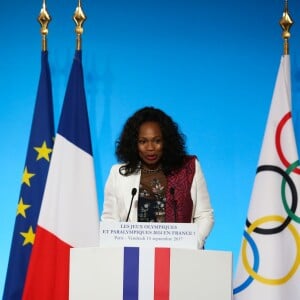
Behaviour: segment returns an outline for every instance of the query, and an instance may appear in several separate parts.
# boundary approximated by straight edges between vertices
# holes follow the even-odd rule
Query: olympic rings
[[[281,278],[275,279],[267,278],[260,275],[256,271],[251,268],[248,262],[246,252],[247,241],[248,240],[244,239],[242,245],[242,259],[245,269],[251,277],[263,283],[271,285],[279,285],[284,283],[288,281],[294,274],[297,270],[299,266],[300,262],[300,237],[296,228],[292,224],[288,224],[287,227],[291,232],[295,240],[296,246],[296,254],[295,261],[291,268],[286,275]],[[270,215],[256,220],[247,230],[247,233],[251,234],[258,226],[266,222],[276,221],[281,223],[285,220],[282,216],[276,215]]]
[[[248,234],[245,230],[243,235],[248,242],[252,250],[254,259],[253,266],[252,270],[253,269],[256,273],[258,271],[259,263],[259,255],[257,247],[255,243],[249,234]],[[251,276],[249,276],[246,281],[245,281],[239,286],[233,289],[233,294],[236,294],[240,292],[246,288],[252,283],[253,279]]]
[[[292,208],[291,210],[288,206],[287,201],[286,203],[286,198],[284,195],[285,185],[286,181],[283,181],[282,184],[282,198],[284,207],[286,211],[290,218],[294,220],[295,222],[300,223],[300,217],[295,214],[295,210]],[[298,165],[299,167],[299,160],[298,160],[292,164],[287,170],[287,174],[290,174]],[[297,200],[295,201],[297,202]],[[297,203],[296,204],[297,207]],[[297,198],[297,195],[296,196]]]
[[[275,141],[276,149],[280,159],[286,168],[287,168],[291,165],[284,155],[281,145],[281,141],[280,137],[281,137],[282,130],[286,124],[289,119],[290,121],[292,117],[291,112],[288,112],[281,120],[278,125],[276,129],[275,137]],[[295,172],[296,174],[300,174],[300,169],[298,168],[296,168],[292,171]]]
[[[294,214],[296,210],[298,201],[297,191],[296,187],[294,183],[290,177],[285,171],[280,168],[276,166],[270,165],[262,165],[257,168],[257,173],[264,171],[273,171],[279,173],[285,180],[288,184],[290,188],[292,197],[292,201],[291,208],[286,207],[286,211],[287,209],[291,212],[283,222],[278,227],[267,229],[256,227],[255,228],[254,232],[264,234],[273,234],[278,233],[285,229],[290,222],[291,218],[290,214]],[[247,227],[251,226],[251,224],[247,218],[246,223]],[[285,198],[283,191],[283,187],[282,189],[282,193],[284,200]],[[286,201],[283,202],[286,203]]]
[[[277,126],[275,134],[275,145],[278,156],[283,165],[286,167],[286,170],[274,165],[262,165],[257,168],[257,173],[264,171],[276,172],[282,176],[281,187],[281,198],[283,206],[287,214],[286,218],[279,215],[271,215],[262,217],[258,219],[251,224],[247,218],[246,223],[247,228],[244,232],[244,238],[242,242],[241,253],[241,260],[245,270],[250,276],[240,285],[233,290],[234,295],[245,289],[255,280],[264,284],[271,285],[280,285],[285,283],[292,278],[299,268],[300,262],[300,236],[296,227],[298,225],[291,222],[292,220],[300,224],[300,216],[296,216],[296,212],[298,204],[298,193],[296,185],[290,175],[292,173],[300,175],[299,160],[295,161],[294,163],[290,163],[283,152],[281,138],[284,127],[291,121],[291,112],[287,112],[281,119]],[[282,232],[286,228],[292,235],[295,241],[295,256],[294,261],[291,266],[287,271],[285,275],[279,278],[268,278],[260,274],[258,274],[260,261],[259,252],[256,244],[250,234],[254,232],[258,234],[270,235]],[[247,245],[249,245],[252,252],[253,262],[253,267],[250,266],[247,255]],[[279,226],[271,228],[265,228],[259,227],[263,224],[269,222],[278,222]],[[288,203],[286,196],[286,183],[289,186],[291,197],[290,203]],[[278,199],[280,200],[279,194]]]

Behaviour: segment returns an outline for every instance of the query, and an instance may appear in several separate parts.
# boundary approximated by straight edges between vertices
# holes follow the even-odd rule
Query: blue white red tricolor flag
[[[82,64],[81,59],[82,51],[76,51],[70,75],[60,119],[44,194],[38,222],[37,231],[26,280],[23,298],[28,300],[43,299],[67,300],[69,296],[69,264],[70,248],[75,247],[88,247],[99,246],[99,220],[94,168],[88,114],[85,95]]]
[[[234,284],[234,300],[241,300],[263,299],[268,300],[296,300],[300,299],[300,216],[299,198],[300,186],[300,171],[291,111],[290,56],[284,55],[281,59],[264,137],[247,217]]]

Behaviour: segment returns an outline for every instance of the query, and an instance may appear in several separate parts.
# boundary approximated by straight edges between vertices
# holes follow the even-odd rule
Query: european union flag
[[[5,284],[3,298],[4,300],[9,299],[17,300],[22,298],[23,289],[25,281],[32,248],[35,237],[35,232],[46,181],[54,139],[54,123],[52,93],[52,89],[50,71],[47,51],[41,52],[41,70],[36,100],[30,134],[25,164],[22,178],[20,194],[17,207],[15,223]]]

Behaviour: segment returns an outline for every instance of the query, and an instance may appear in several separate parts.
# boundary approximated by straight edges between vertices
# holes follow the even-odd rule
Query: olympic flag
[[[243,236],[238,264],[234,282],[234,300],[254,300],[258,299],[271,300],[300,300],[300,224],[300,209],[298,203],[300,187],[300,171],[291,112],[290,55],[283,55],[281,60],[274,91],[258,165],[250,202],[246,224]]]

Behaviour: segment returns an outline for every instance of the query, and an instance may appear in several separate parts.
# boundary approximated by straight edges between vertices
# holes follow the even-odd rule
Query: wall
[[[89,109],[97,177],[99,203],[102,208],[103,186],[110,167],[115,162],[114,144],[123,124],[129,115],[142,106],[151,105],[163,109],[176,120],[187,137],[188,150],[199,157],[205,174],[215,212],[216,222],[214,229],[207,242],[206,248],[233,251],[235,262],[238,254],[266,121],[282,50],[281,28],[278,23],[282,15],[284,1],[235,1],[169,0],[137,1],[106,0],[100,1],[82,1],[82,6],[88,18],[84,25],[83,46],[83,57],[87,98]],[[1,5],[0,87],[1,97],[0,123],[2,138],[0,150],[1,179],[0,192],[1,201],[0,220],[1,245],[0,250],[0,292],[2,292],[17,204],[40,68],[40,27],[36,20],[42,5],[33,0],[25,1],[16,0]],[[48,2],[47,6],[52,19],[49,27],[48,44],[52,75],[56,123],[58,119],[75,48],[74,24],[72,18],[77,2],[65,1]],[[300,2],[289,1],[289,9],[295,22],[290,43],[291,51],[294,114],[298,123],[299,80]]]

